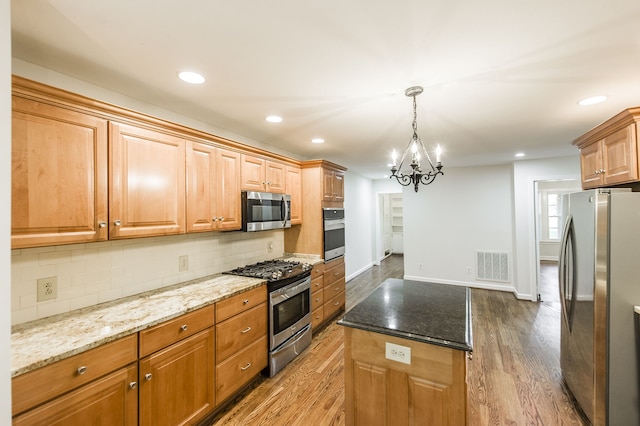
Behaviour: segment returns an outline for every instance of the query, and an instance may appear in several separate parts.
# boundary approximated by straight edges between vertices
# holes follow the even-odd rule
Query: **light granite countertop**
[[[265,280],[239,276],[218,274],[102,304],[77,310],[72,312],[17,325],[12,328],[11,343],[11,376],[14,377],[137,332],[173,318],[209,305],[237,294],[265,284]]]

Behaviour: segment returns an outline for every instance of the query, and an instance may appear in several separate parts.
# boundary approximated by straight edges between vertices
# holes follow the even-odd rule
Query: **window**
[[[560,207],[560,193],[549,192],[547,193],[546,214],[547,218],[546,237],[549,240],[558,240],[560,237],[560,216],[561,212]]]

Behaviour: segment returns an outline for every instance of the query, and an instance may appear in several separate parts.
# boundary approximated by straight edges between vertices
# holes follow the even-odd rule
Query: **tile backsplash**
[[[12,250],[12,321],[13,325],[70,311],[221,272],[240,266],[282,256],[284,252],[284,230],[249,233],[238,232],[191,234],[175,236],[143,238],[92,243]],[[57,276],[57,299],[37,303],[37,279]],[[179,256],[188,256],[188,269],[180,273]]]

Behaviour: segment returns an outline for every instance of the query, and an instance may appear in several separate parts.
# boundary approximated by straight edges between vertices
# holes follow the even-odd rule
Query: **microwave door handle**
[[[286,224],[287,219],[289,216],[289,207],[284,196],[282,196],[281,201],[282,207],[281,211],[282,213],[282,217],[281,219],[283,223],[283,225]]]

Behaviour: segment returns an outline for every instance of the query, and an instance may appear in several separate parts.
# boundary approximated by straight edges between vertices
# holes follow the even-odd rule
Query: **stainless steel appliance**
[[[592,424],[599,425],[640,425],[638,359],[639,355],[634,328],[634,305],[640,305],[640,193],[634,193],[627,189],[598,189],[563,195],[562,204],[564,226],[560,251],[559,275],[560,297],[562,308],[561,331],[561,368],[563,377],[569,389]]]
[[[267,280],[269,311],[269,364],[265,372],[269,377],[273,376],[310,345],[312,340],[310,304],[311,296],[311,265],[294,261],[272,260],[234,269],[224,274],[230,274],[255,277]]]
[[[328,261],[341,256],[345,255],[345,223],[344,208],[323,208],[323,222],[324,244],[324,260]]]
[[[290,212],[290,195],[265,192],[242,191],[241,195],[242,223],[242,229],[247,232],[286,228],[291,227]]]

